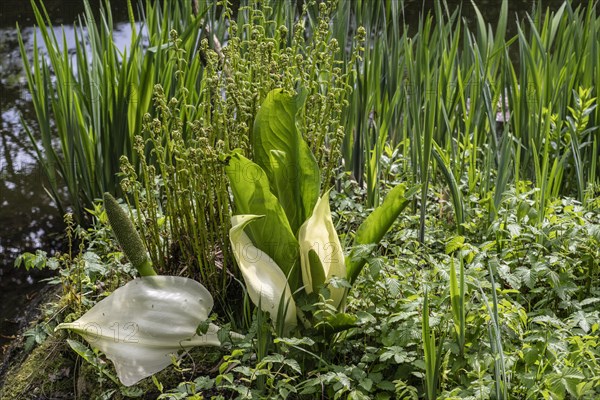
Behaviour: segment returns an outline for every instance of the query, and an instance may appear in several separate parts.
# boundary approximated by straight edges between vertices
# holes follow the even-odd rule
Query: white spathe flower
[[[314,284],[326,284],[332,277],[346,278],[346,268],[341,244],[333,223],[329,203],[329,190],[317,201],[312,214],[303,224],[299,230],[298,236],[303,284],[307,293],[312,293]],[[330,297],[335,307],[339,306],[344,296],[345,289],[341,287],[335,287],[329,286]],[[312,249],[321,265],[322,271],[317,271],[313,268],[319,268],[313,260],[312,270],[310,253]],[[314,276],[317,272],[325,282],[312,282],[320,277]]]
[[[208,332],[201,336],[196,335],[196,329],[201,322],[206,320],[213,306],[213,299],[207,289],[198,282],[189,278],[172,276],[146,276],[129,282],[98,303],[79,319],[71,323],[62,323],[55,329],[69,329],[79,334],[94,347],[99,349],[113,362],[120,381],[126,386],[131,386],[142,379],[160,371],[171,364],[171,355],[184,348],[199,346],[221,346],[217,336],[218,326],[210,324]]]
[[[296,305],[285,275],[272,258],[255,246],[244,231],[244,227],[252,221],[261,217],[256,215],[235,215],[231,220],[230,239],[235,257],[244,279],[250,299],[256,306],[260,306],[263,311],[270,313],[272,320],[276,325],[280,301],[284,301],[283,305],[285,308],[284,327],[287,331],[297,325]]]

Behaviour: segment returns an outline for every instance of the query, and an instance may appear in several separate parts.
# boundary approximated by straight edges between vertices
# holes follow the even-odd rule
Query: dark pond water
[[[36,160],[34,149],[23,128],[22,120],[36,131],[35,115],[31,106],[18,47],[15,24],[22,26],[26,44],[31,50],[33,31],[33,14],[28,0],[2,0],[0,7],[0,356],[2,346],[16,333],[19,311],[39,288],[44,274],[17,270],[12,267],[15,258],[20,252],[41,249],[51,252],[61,247],[61,241],[57,233],[62,230],[62,219],[44,188],[45,177]],[[82,0],[45,0],[44,3],[56,26],[64,25],[67,33],[72,32],[72,24],[83,10]],[[424,0],[405,0],[407,22],[417,20],[420,12],[431,8],[435,2]],[[496,21],[501,1],[497,0],[476,1],[488,21]],[[530,10],[534,2],[521,0],[509,0],[511,15],[523,13]],[[114,21],[124,21],[126,17],[125,1],[112,1]],[[474,15],[469,1],[464,2],[463,13],[468,19]],[[542,3],[556,9],[563,0],[550,0]],[[127,31],[120,31],[117,39],[126,43]],[[448,0],[451,10],[457,7],[463,2]],[[91,0],[92,9],[99,9],[99,1]]]
[[[24,251],[34,252],[40,248],[50,253],[61,248],[63,242],[59,234],[63,228],[62,217],[45,190],[45,176],[35,157],[35,150],[23,127],[22,120],[36,132],[36,119],[28,92],[18,45],[16,23],[21,27],[27,48],[33,49],[33,14],[28,0],[3,0],[0,6],[0,357],[5,345],[17,331],[22,322],[19,318],[20,312],[32,299],[43,284],[40,280],[49,276],[47,271],[28,271],[13,268],[14,259]],[[67,34],[72,31],[72,24],[83,10],[83,1],[47,0],[44,4],[57,26],[64,23]],[[118,20],[126,20],[125,2],[116,2],[122,6],[114,6],[113,13]],[[89,1],[97,10],[99,5],[97,1]]]

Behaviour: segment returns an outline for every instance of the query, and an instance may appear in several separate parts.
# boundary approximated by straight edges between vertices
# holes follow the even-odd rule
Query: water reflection
[[[13,269],[12,265],[15,258],[21,251],[33,251],[39,248],[49,248],[56,244],[54,232],[62,228],[56,210],[43,188],[44,176],[35,159],[35,152],[22,127],[21,114],[35,132],[35,118],[25,86],[16,33],[14,29],[0,29],[0,96],[1,100],[0,107],[0,304],[0,346],[13,335],[18,327],[16,319],[20,307],[28,300],[28,295],[38,289],[40,285],[35,283],[46,274]]]
[[[24,251],[34,252],[38,249],[53,251],[61,249],[63,242],[60,237],[63,227],[62,217],[45,189],[47,182],[45,174],[36,159],[36,151],[22,124],[27,124],[35,136],[38,132],[35,114],[28,91],[19,49],[15,23],[18,22],[22,29],[25,46],[31,55],[36,29],[30,27],[33,18],[28,1],[4,1],[0,9],[0,206],[0,357],[3,352],[3,346],[16,332],[19,326],[18,313],[37,290],[41,289],[40,279],[48,276],[48,271],[28,271],[13,268],[14,259]],[[81,9],[82,1],[77,8],[68,1],[48,1],[44,3],[51,14],[51,19],[59,23],[75,20]],[[73,24],[55,28],[55,32],[59,38],[64,30],[67,40],[67,51],[72,51],[75,44]],[[115,39],[124,49],[129,39],[128,23],[115,25]],[[114,16],[118,20],[126,20],[125,8],[120,13],[117,6]]]

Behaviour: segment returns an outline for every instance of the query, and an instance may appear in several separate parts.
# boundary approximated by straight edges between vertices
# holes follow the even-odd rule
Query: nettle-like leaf
[[[266,174],[260,166],[238,153],[232,153],[225,168],[233,194],[236,212],[243,215],[260,215],[265,216],[247,226],[246,231],[253,244],[259,249],[273,259],[283,272],[284,276],[289,276],[289,284],[292,290],[296,290],[299,286],[299,271],[293,269],[298,259],[298,243],[289,223],[286,215],[278,199],[270,190]]]
[[[292,231],[296,233],[301,224],[310,216],[320,194],[321,176],[317,162],[308,145],[296,127],[296,116],[304,103],[306,96],[304,91],[297,95],[291,95],[280,89],[275,89],[268,94],[256,116],[253,129],[251,140],[255,161],[267,174],[271,189],[279,200],[288,218]]]
[[[126,386],[131,386],[142,379],[160,371],[171,364],[171,355],[184,348],[199,346],[221,346],[217,334],[219,328],[211,323],[207,333],[201,336],[196,334],[196,329],[201,322],[206,320],[213,306],[213,299],[207,289],[198,282],[188,278],[171,276],[147,276],[129,282],[98,303],[79,319],[73,322],[59,324],[56,329],[69,329],[80,335],[94,347],[102,351],[113,362],[120,381]]]
[[[235,257],[244,279],[249,296],[253,303],[264,311],[270,313],[272,319],[276,325],[280,306],[283,301],[284,313],[284,332],[288,332],[297,325],[296,305],[286,278],[283,272],[273,259],[256,247],[244,231],[245,227],[260,220],[261,216],[251,215],[237,215],[232,217],[232,227],[230,231],[230,239]]]
[[[302,274],[305,291],[310,294],[318,287],[335,277],[346,278],[346,267],[342,247],[332,220],[329,204],[329,190],[317,202],[310,218],[307,219],[301,227],[298,234]],[[334,306],[338,307],[344,298],[345,288],[340,286],[336,287],[330,284],[329,291]],[[312,279],[317,279],[317,285]]]

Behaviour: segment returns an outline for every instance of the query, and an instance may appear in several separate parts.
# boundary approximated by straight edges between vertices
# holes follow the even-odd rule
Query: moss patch
[[[30,353],[21,364],[12,365],[5,375],[5,380],[0,393],[0,399],[4,400],[25,399],[56,398],[73,398],[73,379],[66,379],[72,375],[75,364],[72,359],[65,358],[62,354],[65,346],[64,342],[49,338]]]
[[[22,362],[15,362],[7,371],[3,385],[0,391],[0,400],[16,400],[67,399],[79,398],[88,399],[110,399],[119,400],[128,398],[155,399],[160,393],[150,378],[144,380],[132,388],[116,385],[96,368],[76,355],[66,343],[67,334],[57,333],[47,339],[25,356]],[[219,349],[207,348],[196,348],[183,356],[179,369],[172,366],[157,374],[156,378],[164,387],[164,391],[177,387],[179,383],[187,381],[204,374],[213,374],[222,355]],[[113,375],[115,373],[111,363],[109,370]]]

